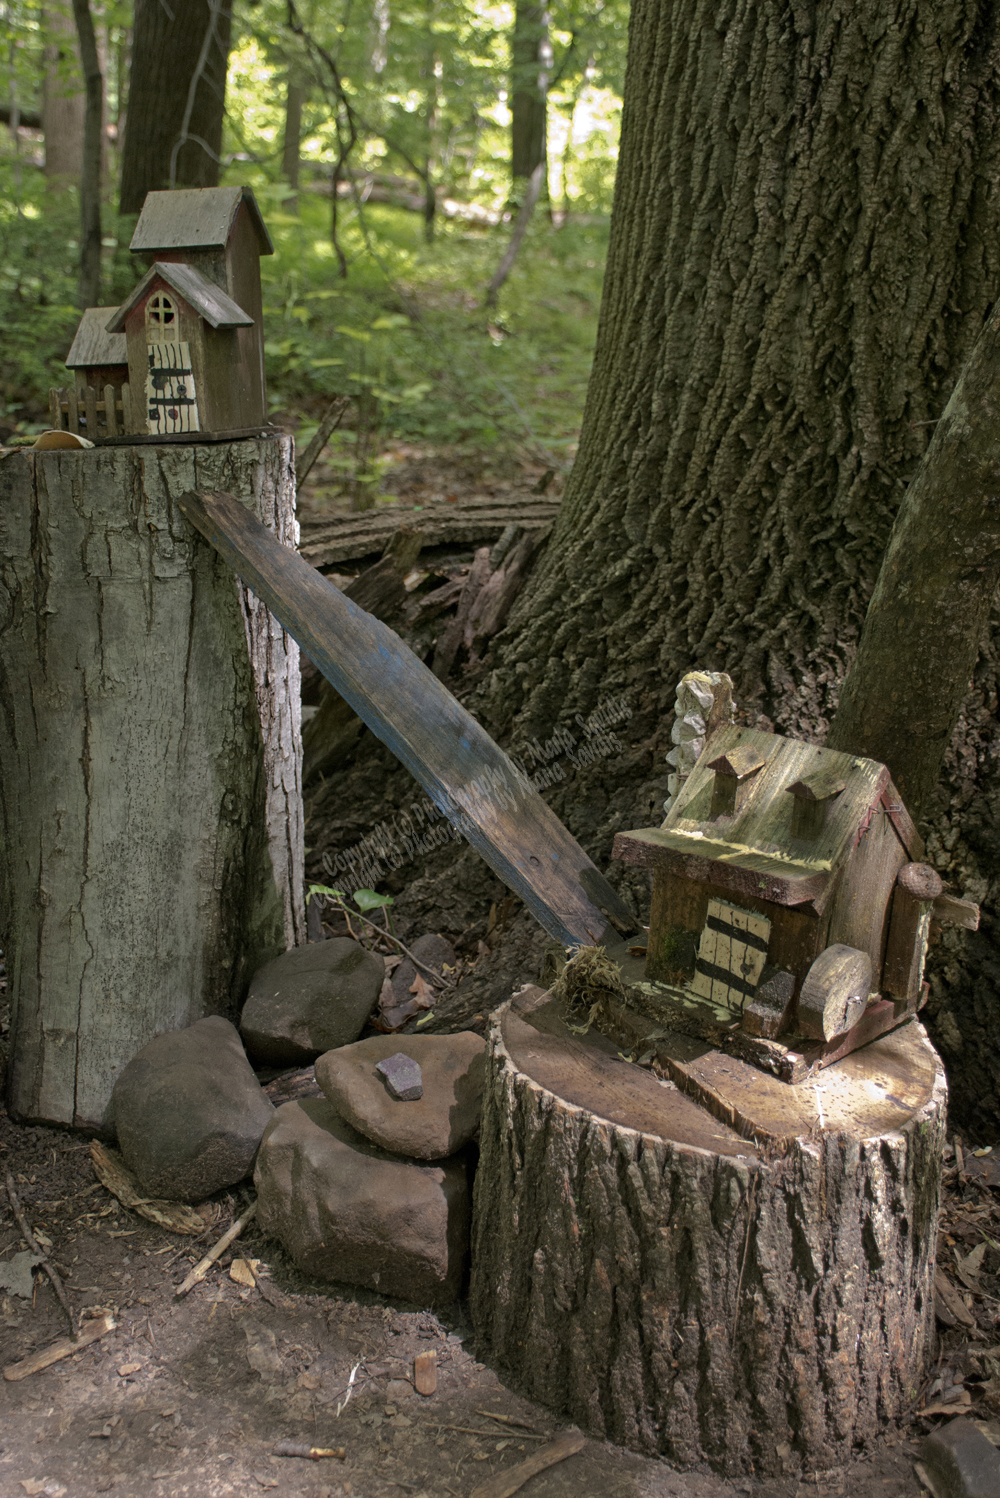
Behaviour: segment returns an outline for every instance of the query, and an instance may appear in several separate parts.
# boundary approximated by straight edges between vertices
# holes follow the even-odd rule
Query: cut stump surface
[[[662,1080],[626,1061],[602,1035],[570,1032],[556,1003],[538,989],[524,992],[492,1017],[474,1211],[472,1309],[477,1332],[529,1395],[559,1409],[592,1434],[684,1465],[705,1460],[725,1473],[780,1474],[785,1447],[799,1452],[806,1466],[829,1467],[905,1411],[916,1394],[933,1331],[933,1258],[946,1101],[944,1071],[920,1024],[910,1023],[798,1086],[787,1085],[689,1038],[671,1037],[670,1077]]]

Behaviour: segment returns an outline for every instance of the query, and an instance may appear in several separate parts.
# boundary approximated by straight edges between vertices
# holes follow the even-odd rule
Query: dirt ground
[[[235,1251],[257,1260],[268,1299],[230,1278],[229,1255],[182,1301],[172,1293],[204,1246],[162,1230],[124,1209],[95,1179],[86,1141],[55,1129],[20,1127],[0,1117],[0,1176],[10,1171],[29,1223],[65,1277],[73,1310],[103,1306],[113,1312],[118,1328],[80,1353],[22,1380],[0,1383],[0,1495],[87,1498],[97,1494],[205,1498],[273,1489],[292,1498],[387,1498],[391,1495],[467,1498],[491,1474],[512,1468],[565,1427],[557,1415],[518,1395],[478,1355],[461,1301],[439,1313],[343,1287],[321,1287],[302,1280],[276,1243],[249,1227]],[[827,1473],[790,1474],[785,1480],[722,1480],[706,1470],[675,1472],[666,1462],[644,1459],[599,1441],[526,1483],[525,1498],[733,1498],[737,1495],[851,1494],[853,1498],[916,1498],[922,1489],[912,1470],[917,1444],[930,1422],[916,1419],[911,1426],[889,1432],[878,1449]],[[0,1361],[6,1366],[66,1335],[66,1320],[45,1277],[37,1274],[32,1303],[0,1292]],[[437,1354],[438,1388],[430,1398],[417,1395],[410,1384],[414,1356],[432,1348]],[[344,1461],[273,1457],[279,1439],[345,1449]],[[0,1266],[25,1246],[4,1193],[0,1192]],[[249,1199],[250,1183],[218,1198],[223,1214],[209,1234],[211,1242]]]

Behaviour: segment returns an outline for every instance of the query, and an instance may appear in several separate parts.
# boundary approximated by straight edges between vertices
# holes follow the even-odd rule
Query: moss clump
[[[584,1020],[580,1026],[570,1026],[578,1033],[584,1033],[610,1005],[620,1005],[626,1003],[627,993],[618,967],[601,946],[583,946],[574,953],[552,987],[551,995],[565,1004],[568,1016]]]

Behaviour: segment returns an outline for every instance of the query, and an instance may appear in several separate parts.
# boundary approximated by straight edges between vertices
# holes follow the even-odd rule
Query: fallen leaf
[[[34,1269],[42,1260],[28,1250],[16,1254],[4,1264],[0,1264],[0,1289],[28,1301],[32,1298],[34,1283]]]
[[[241,1257],[233,1259],[229,1272],[229,1278],[236,1283],[251,1288],[255,1287],[256,1281],[255,1275],[260,1263],[260,1259],[252,1259],[248,1261]]]
[[[316,1375],[309,1372],[303,1372],[299,1374],[296,1383],[299,1388],[307,1390],[317,1390],[321,1385],[321,1379]]]
[[[425,980],[421,974],[417,973],[409,991],[414,994],[417,1007],[421,1009],[429,1009],[433,1007],[436,1001],[436,994],[432,985]]]
[[[20,1484],[29,1498],[34,1498],[34,1495],[41,1494],[44,1490],[45,1485],[44,1481],[35,1479],[29,1479],[27,1480],[21,1480]]]
[[[270,1382],[280,1377],[282,1370],[282,1359],[276,1348],[276,1340],[274,1332],[267,1328],[248,1321],[243,1328],[247,1343],[247,1359],[253,1369],[258,1372],[264,1381]]]
[[[278,1488],[279,1484],[278,1479],[268,1474],[258,1473],[254,1473],[254,1479],[261,1488],[268,1489]]]
[[[141,1370],[144,1365],[140,1362],[128,1362],[118,1366],[117,1371],[120,1376],[127,1377]]]
[[[951,1284],[941,1270],[937,1268],[934,1279],[935,1313],[938,1319],[948,1326],[961,1325],[968,1327],[975,1327],[975,1319],[962,1300],[957,1290]]]

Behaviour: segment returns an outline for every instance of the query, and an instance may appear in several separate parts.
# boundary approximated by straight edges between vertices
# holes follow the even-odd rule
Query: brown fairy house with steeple
[[[148,194],[129,249],[149,266],[143,278],[105,326],[109,335],[125,335],[131,393],[131,433],[149,435],[239,431],[262,425],[266,419],[259,257],[274,251],[251,189],[242,187],[158,191]]]

